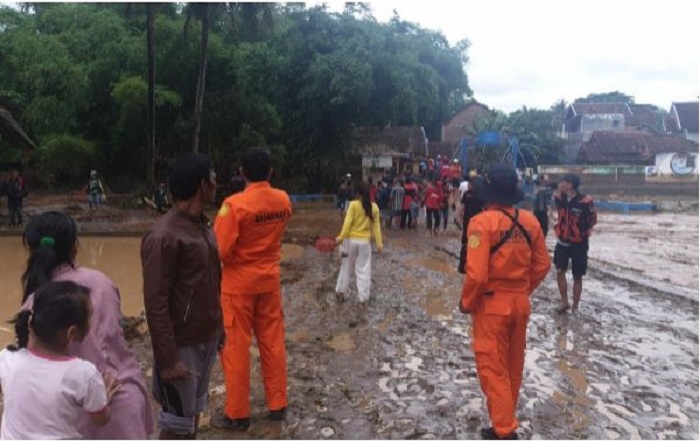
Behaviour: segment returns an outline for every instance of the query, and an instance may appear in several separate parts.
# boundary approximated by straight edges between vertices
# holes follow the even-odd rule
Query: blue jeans
[[[94,205],[98,209],[101,201],[101,195],[98,193],[91,193],[89,196],[89,206],[91,209]]]

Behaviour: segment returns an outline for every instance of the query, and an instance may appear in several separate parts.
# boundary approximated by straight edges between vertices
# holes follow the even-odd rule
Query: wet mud
[[[461,280],[455,258],[459,244],[456,230],[435,239],[423,234],[393,230],[386,232],[386,253],[373,255],[372,299],[366,312],[357,307],[353,289],[346,302],[338,303],[333,294],[339,263],[337,256],[322,254],[309,247],[301,258],[283,265],[284,278],[288,281],[283,288],[286,318],[289,379],[289,415],[286,423],[272,423],[266,419],[259,367],[254,361],[253,426],[242,438],[375,439],[475,439],[488,417],[478,382],[470,343],[471,319],[457,311]],[[698,297],[691,299],[657,287],[658,275],[651,266],[630,277],[608,268],[617,260],[612,252],[593,262],[585,282],[583,304],[577,316],[556,314],[559,298],[553,272],[534,296],[523,386],[518,411],[521,439],[574,439],[597,438],[620,439],[681,439],[698,437]],[[616,218],[601,221],[601,233],[592,240],[591,249],[617,238],[624,244],[630,234],[641,234],[632,228],[604,235],[604,230],[620,223]],[[677,228],[688,223],[689,236],[682,240],[689,258],[697,254],[697,222],[694,217],[672,217]],[[329,235],[341,227],[333,211],[315,213],[316,223],[326,225]],[[295,229],[293,224],[288,235],[305,244],[314,236],[307,228]],[[202,434],[210,439],[234,438],[238,435],[210,429]],[[224,390],[214,388],[212,412],[223,404]],[[650,220],[628,217],[647,229]],[[634,249],[628,247],[625,255],[633,259]],[[654,222],[665,222],[662,214]],[[222,383],[217,369],[216,382]]]
[[[288,363],[289,408],[286,422],[272,422],[267,418],[257,347],[251,347],[251,430],[241,434],[209,428],[210,417],[223,406],[225,391],[219,363],[212,374],[210,407],[201,422],[200,439],[477,439],[488,417],[476,374],[471,341],[471,318],[457,312],[462,276],[455,271],[459,242],[456,229],[435,239],[422,232],[385,231],[386,253],[373,255],[372,295],[368,309],[358,308],[353,281],[346,301],[339,304],[333,292],[340,263],[337,254],[322,254],[311,246],[317,236],[335,236],[342,225],[335,209],[308,206],[297,209],[284,242],[290,244],[282,268]],[[601,213],[601,225],[591,242],[590,272],[585,279],[581,309],[577,315],[556,314],[559,297],[553,271],[534,295],[523,384],[518,409],[521,439],[685,439],[698,437],[698,308],[697,282],[698,226],[696,216],[672,215],[611,217]],[[668,258],[662,269],[636,236],[653,234],[656,241],[662,223],[671,223],[678,239],[665,239],[668,253],[678,253],[678,262]],[[126,332],[150,382],[150,344],[145,324],[139,318],[128,320]]]

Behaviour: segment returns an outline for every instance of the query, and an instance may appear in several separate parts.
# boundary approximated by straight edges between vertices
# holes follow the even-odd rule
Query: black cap
[[[579,190],[578,189],[580,185],[580,179],[578,175],[574,174],[567,174],[562,177],[561,182],[566,182],[571,184],[575,190]]]
[[[494,203],[502,205],[514,205],[520,202],[524,199],[524,193],[518,186],[518,177],[516,171],[507,165],[493,165],[483,177],[474,177],[471,182],[474,186],[474,191],[477,197],[487,203]]]

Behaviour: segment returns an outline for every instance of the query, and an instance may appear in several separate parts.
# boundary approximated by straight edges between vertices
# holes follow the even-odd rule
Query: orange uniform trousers
[[[511,293],[497,292],[490,295],[484,295],[472,312],[474,338],[473,342],[477,371],[483,393],[486,395],[488,411],[492,422],[492,427],[499,437],[505,437],[517,429],[518,422],[515,416],[524,367],[527,325],[531,309],[529,295],[525,293]]]
[[[250,295],[234,295],[222,294],[221,299],[226,341],[220,356],[225,379],[226,390],[225,415],[231,419],[240,419],[250,417],[250,348],[253,332],[259,348],[267,408],[272,411],[281,409],[287,406],[287,380],[284,315],[282,309],[281,294],[279,290],[269,293]]]

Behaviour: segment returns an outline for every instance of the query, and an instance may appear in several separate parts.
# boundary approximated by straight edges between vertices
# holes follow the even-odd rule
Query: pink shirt
[[[53,281],[71,281],[89,288],[93,310],[90,331],[82,343],[72,343],[69,347],[69,354],[91,362],[101,371],[107,369],[116,373],[121,385],[111,404],[112,417],[108,424],[103,427],[96,427],[91,423],[87,414],[82,416],[78,425],[78,430],[85,439],[146,439],[154,430],[153,413],[145,383],[138,361],[126,342],[120,323],[122,317],[119,291],[110,279],[99,271],[81,267],[72,268],[66,264],[56,270]],[[22,308],[31,308],[33,300],[32,294]]]

